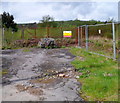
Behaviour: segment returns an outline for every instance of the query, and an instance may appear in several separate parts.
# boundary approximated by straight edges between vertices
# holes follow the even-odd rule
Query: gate
[[[88,51],[92,53],[96,54],[110,58],[116,59],[118,57],[117,53],[118,55],[118,39],[117,41],[118,33],[117,35],[118,31],[118,24],[116,23],[106,23],[108,24],[103,24],[89,25],[85,25],[78,27],[78,46],[82,48],[84,48]]]

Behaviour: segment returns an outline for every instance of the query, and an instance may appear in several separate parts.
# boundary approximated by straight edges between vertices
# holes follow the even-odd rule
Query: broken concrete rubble
[[[56,46],[55,39],[51,38],[41,38],[41,39],[38,43],[38,47],[45,48],[55,48]]]

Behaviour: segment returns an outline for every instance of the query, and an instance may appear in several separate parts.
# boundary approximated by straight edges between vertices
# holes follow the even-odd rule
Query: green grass
[[[89,50],[91,51],[102,54],[108,56],[113,57],[113,44],[112,39],[109,39],[105,37],[96,36],[92,37],[94,36],[90,37],[89,38],[89,45],[90,43]],[[116,43],[117,45],[117,40]]]
[[[81,74],[78,80],[82,83],[82,87],[80,91],[81,95],[85,100],[92,101],[118,101],[118,74],[117,61],[100,56],[86,52],[87,51],[77,48],[71,48],[71,53],[77,56],[75,60],[71,62],[73,63],[72,64]]]
[[[0,71],[0,76],[4,76],[4,75],[8,74],[8,69],[4,69]]]
[[[26,52],[30,52],[31,51],[30,48],[23,48],[23,50],[21,51]]]

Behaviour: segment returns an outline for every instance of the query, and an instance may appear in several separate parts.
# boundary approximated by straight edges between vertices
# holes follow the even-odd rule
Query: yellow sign
[[[63,37],[72,37],[72,31],[63,31]]]

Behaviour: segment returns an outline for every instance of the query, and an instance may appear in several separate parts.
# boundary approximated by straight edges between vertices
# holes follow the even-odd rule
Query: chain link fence
[[[92,53],[107,57],[115,59],[118,57],[118,30],[119,30],[118,28],[119,24],[115,23],[106,23],[108,24],[103,24],[89,25],[85,25],[78,27],[78,46],[82,48],[86,48],[86,50]]]

